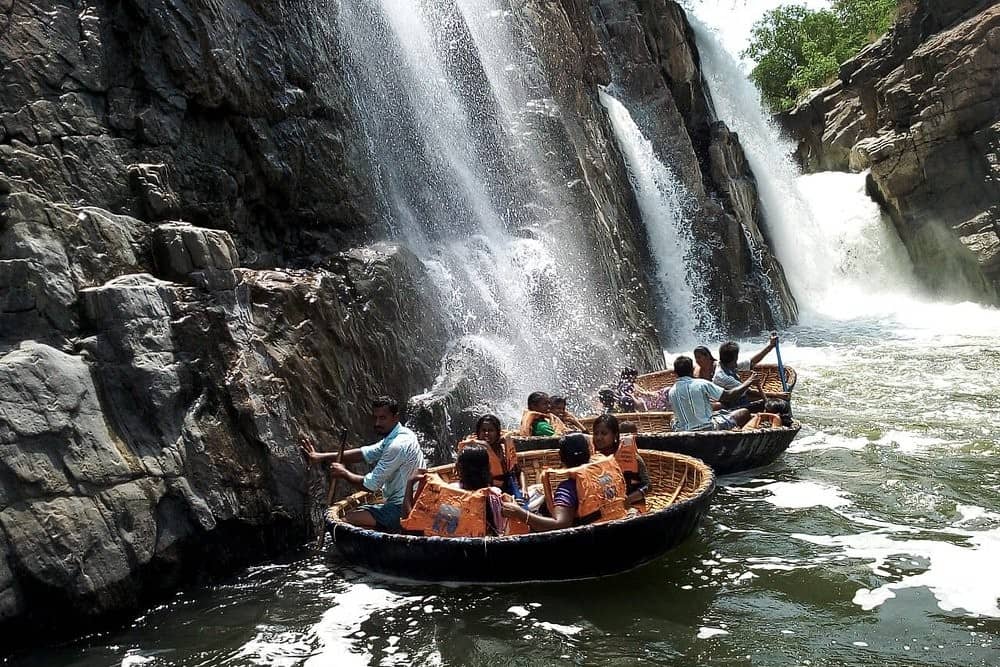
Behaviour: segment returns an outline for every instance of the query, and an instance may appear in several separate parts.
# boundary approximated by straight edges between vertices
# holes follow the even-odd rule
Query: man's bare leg
[[[362,509],[357,509],[349,512],[344,515],[344,519],[346,522],[356,526],[371,529],[377,529],[377,524],[374,516],[366,510]]]

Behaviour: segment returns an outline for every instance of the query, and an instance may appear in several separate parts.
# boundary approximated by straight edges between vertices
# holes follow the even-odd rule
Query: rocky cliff
[[[888,210],[923,282],[935,291],[995,303],[1000,299],[1000,50],[1000,8],[995,2],[920,0],[902,10],[898,21],[887,35],[841,67],[838,81],[819,91],[781,118],[784,125],[799,141],[798,156],[806,170],[870,170],[869,191]]]
[[[797,319],[797,306],[788,288],[782,268],[770,251],[765,237],[756,184],[737,137],[715,116],[707,86],[703,79],[693,32],[680,5],[669,0],[598,0],[592,3],[592,15],[610,65],[612,88],[630,110],[644,135],[651,141],[659,157],[682,182],[688,195],[688,213],[696,242],[691,264],[707,268],[709,311],[717,314],[722,331],[744,332],[784,325]]]
[[[163,593],[185,581],[302,542],[314,532],[323,480],[306,472],[295,447],[301,433],[332,447],[333,434],[346,426],[354,443],[368,436],[367,401],[384,392],[404,401],[436,384],[446,387],[426,413],[441,441],[426,443],[435,459],[447,459],[455,414],[486,395],[473,377],[483,366],[462,361],[442,295],[412,247],[393,242],[371,146],[364,136],[366,118],[349,91],[337,18],[341,2],[258,3],[252,0],[25,0],[0,0],[0,569],[0,625],[6,630],[73,616],[79,625]],[[681,167],[699,198],[707,261],[717,264],[718,307],[727,326],[743,332],[773,322],[751,259],[759,235],[755,190],[734,137],[711,119],[683,15],[675,4],[640,3],[622,9],[634,37],[656,49],[619,53],[607,26],[583,0],[514,2],[518,38],[536,60],[524,83],[542,100],[518,121],[550,146],[553,180],[535,186],[546,197],[562,186],[581,218],[546,223],[569,242],[587,241],[590,268],[627,356],[648,368],[662,363],[645,282],[649,255],[627,173],[599,99],[597,87],[614,83],[634,56],[653,78],[648,96],[671,110],[661,145],[666,155],[680,145]],[[779,266],[766,260],[764,271],[783,289]],[[681,39],[677,58],[663,40]],[[795,313],[788,297],[781,317]]]

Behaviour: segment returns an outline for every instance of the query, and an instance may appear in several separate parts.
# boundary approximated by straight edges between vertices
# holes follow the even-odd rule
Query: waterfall
[[[794,146],[780,131],[765,110],[758,91],[733,55],[722,46],[720,36],[694,16],[690,16],[701,58],[703,71],[717,116],[737,133],[756,178],[765,222],[774,249],[804,315],[814,314],[843,317],[880,313],[895,298],[912,296],[912,267],[896,233],[875,202],[865,194],[865,174],[825,173],[803,176],[792,158]]]
[[[614,303],[609,287],[598,277],[592,251],[580,231],[588,215],[573,205],[572,183],[551,161],[552,148],[540,128],[560,117],[529,50],[518,44],[509,12],[492,0],[342,0],[337,19],[349,83],[368,143],[383,214],[396,240],[414,251],[434,278],[456,349],[467,350],[507,376],[494,387],[480,387],[483,395],[474,400],[497,400],[513,394],[518,405],[530,390],[590,391],[624,362],[620,344],[631,334],[617,330],[609,313]]]
[[[601,100],[608,112],[618,143],[626,162],[645,226],[652,256],[656,264],[656,275],[663,311],[660,317],[661,329],[668,333],[668,339],[677,344],[689,343],[717,332],[701,286],[708,283],[701,275],[701,268],[691,261],[693,240],[690,225],[685,217],[690,205],[689,194],[683,184],[658,158],[652,144],[642,133],[625,105],[605,91],[601,91]]]

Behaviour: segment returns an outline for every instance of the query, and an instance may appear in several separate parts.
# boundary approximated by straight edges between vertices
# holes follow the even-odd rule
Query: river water
[[[296,554],[286,562],[253,567],[218,585],[187,590],[136,618],[128,627],[26,655],[10,662],[25,665],[269,665],[552,664],[897,665],[1000,665],[1000,576],[1000,478],[995,416],[1000,410],[1000,313],[969,304],[931,304],[899,298],[896,309],[874,316],[833,317],[818,315],[784,333],[783,357],[799,371],[795,414],[806,426],[789,451],[770,467],[723,479],[712,509],[697,534],[679,549],[637,571],[593,582],[487,588],[430,586],[383,581],[347,566],[334,555]]]

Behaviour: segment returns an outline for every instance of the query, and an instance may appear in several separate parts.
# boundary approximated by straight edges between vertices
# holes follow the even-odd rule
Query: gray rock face
[[[618,95],[663,162],[670,167],[689,193],[688,217],[692,222],[696,256],[692,263],[708,268],[705,293],[711,301],[708,309],[717,315],[721,330],[746,332],[794,321],[798,311],[779,263],[771,254],[764,235],[755,181],[737,140],[713,114],[709,95],[703,81],[693,34],[681,7],[671,0],[599,0],[591,5],[593,18],[610,65],[610,73]]]
[[[881,40],[841,67],[840,79],[781,118],[785,126],[799,141],[798,156],[806,169],[870,170],[869,191],[889,212],[923,282],[935,291],[995,303],[1000,299],[1000,171],[1000,46],[1000,7],[991,2],[922,0]]]

